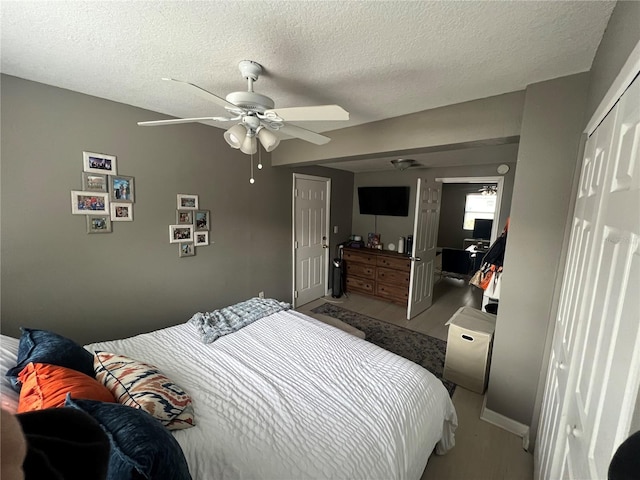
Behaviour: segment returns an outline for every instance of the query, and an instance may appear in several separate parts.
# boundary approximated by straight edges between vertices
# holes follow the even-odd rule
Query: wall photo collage
[[[176,224],[169,225],[170,243],[177,243],[179,248],[179,257],[195,256],[195,247],[210,245],[209,236],[211,218],[209,210],[199,210],[199,199],[198,195],[188,194],[177,194]]]
[[[133,221],[133,204],[135,200],[134,177],[117,175],[117,160],[116,156],[106,154],[83,151],[82,190],[71,190],[71,197],[72,214],[85,215],[87,220],[87,234],[112,233],[112,222],[122,222]]]

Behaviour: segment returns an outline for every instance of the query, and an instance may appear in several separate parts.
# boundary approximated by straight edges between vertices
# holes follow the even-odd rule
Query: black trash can
[[[335,258],[332,263],[332,297],[336,298],[340,298],[343,294],[344,270],[344,264],[343,260],[339,258]]]

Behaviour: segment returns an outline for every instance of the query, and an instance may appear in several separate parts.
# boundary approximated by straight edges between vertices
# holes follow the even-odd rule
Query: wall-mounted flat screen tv
[[[360,214],[395,216],[408,216],[410,193],[410,186],[371,186],[369,187],[358,187],[358,197]]]

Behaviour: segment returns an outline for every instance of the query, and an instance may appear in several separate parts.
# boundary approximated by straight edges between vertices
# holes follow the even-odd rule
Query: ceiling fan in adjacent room
[[[249,82],[247,91],[232,92],[223,98],[191,83],[164,77],[163,80],[174,82],[216,104],[225,108],[231,117],[206,117],[137,122],[141,126],[154,126],[209,121],[234,123],[224,134],[224,138],[232,148],[239,149],[246,154],[251,155],[257,152],[258,139],[267,152],[271,152],[279,145],[280,137],[273,132],[279,132],[320,146],[329,142],[330,138],[289,122],[322,121],[347,121],[350,114],[338,105],[328,105],[282,108],[276,108],[273,99],[253,91],[253,85],[263,70],[261,65],[251,60],[244,60],[239,63],[240,74]]]

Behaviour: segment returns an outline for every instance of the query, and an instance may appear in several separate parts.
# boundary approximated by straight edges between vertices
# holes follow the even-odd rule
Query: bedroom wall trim
[[[501,428],[522,438],[523,449],[528,451],[529,447],[530,427],[510,418],[496,412],[486,407],[487,398],[485,395],[480,415],[480,419]]]

